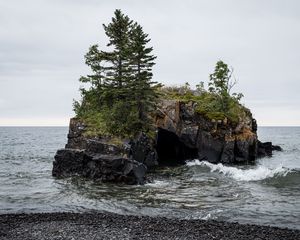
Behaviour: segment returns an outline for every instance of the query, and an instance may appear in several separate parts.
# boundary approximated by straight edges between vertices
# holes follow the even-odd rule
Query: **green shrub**
[[[234,97],[230,96],[226,99],[228,105],[226,107],[227,110],[224,110],[224,104],[222,101],[224,100],[219,94],[206,91],[202,88],[201,91],[202,92],[188,88],[185,86],[168,87],[164,87],[160,89],[161,94],[162,98],[167,99],[180,100],[178,101],[187,102],[192,101],[197,103],[196,109],[196,113],[200,114],[210,120],[223,120],[226,118],[233,124],[237,124],[240,120],[251,114],[249,110],[240,104],[238,100]]]

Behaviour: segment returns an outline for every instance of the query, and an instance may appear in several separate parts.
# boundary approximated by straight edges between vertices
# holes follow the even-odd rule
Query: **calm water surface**
[[[68,128],[64,127],[0,127],[0,213],[39,212],[69,211],[73,212],[92,211],[106,211],[124,214],[129,214],[174,217],[192,219],[211,219],[270,225],[300,229],[300,127],[269,127],[259,128],[259,136],[262,141],[272,140],[274,144],[281,145],[285,151],[276,153],[273,157],[259,160],[255,166],[225,166],[221,164],[217,165],[193,160],[181,167],[161,169],[154,177],[154,182],[141,186],[131,186],[104,184],[82,179],[77,177],[58,180],[53,178],[51,174],[53,157],[57,149],[64,147]]]

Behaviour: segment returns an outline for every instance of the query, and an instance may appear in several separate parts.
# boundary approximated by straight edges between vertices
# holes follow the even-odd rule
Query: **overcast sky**
[[[109,23],[115,9],[119,8],[132,19],[141,24],[152,40],[150,42],[157,56],[157,63],[154,69],[154,79],[166,85],[182,84],[189,82],[194,85],[201,81],[207,82],[209,74],[213,71],[216,62],[221,59],[234,68],[235,75],[238,80],[235,91],[244,93],[243,103],[250,108],[259,125],[300,125],[300,0],[205,0],[98,0],[0,0],[0,125],[67,125],[70,117],[74,115],[72,111],[72,99],[78,97],[79,77],[89,72],[84,63],[84,56],[90,45],[97,43],[102,47],[108,42],[101,23]]]

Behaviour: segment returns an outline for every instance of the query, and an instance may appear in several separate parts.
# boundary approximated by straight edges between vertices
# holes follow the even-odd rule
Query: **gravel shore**
[[[253,239],[257,240],[276,239],[281,240],[285,239],[300,240],[300,230],[284,229],[272,227],[253,225],[244,225],[236,223],[198,220],[183,220],[162,218],[158,217],[154,218],[150,217],[129,216],[106,213],[41,213],[37,214],[14,214],[0,215],[0,240],[6,240],[10,239],[19,240],[36,239],[40,240],[49,239],[67,239],[71,240],[92,239],[187,239],[203,239],[207,240],[212,239],[232,239],[236,240],[241,239]]]

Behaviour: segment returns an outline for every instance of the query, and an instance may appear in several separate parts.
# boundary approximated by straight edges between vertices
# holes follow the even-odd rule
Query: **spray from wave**
[[[186,166],[198,166],[207,167],[209,168],[211,172],[217,172],[221,173],[238,181],[258,181],[270,178],[277,177],[284,177],[288,174],[292,172],[293,170],[286,168],[282,166],[278,166],[275,168],[269,168],[265,166],[261,165],[251,169],[238,169],[240,168],[226,166],[220,163],[218,164],[213,164],[206,161],[200,161],[196,159],[196,160],[191,161],[187,162]]]

